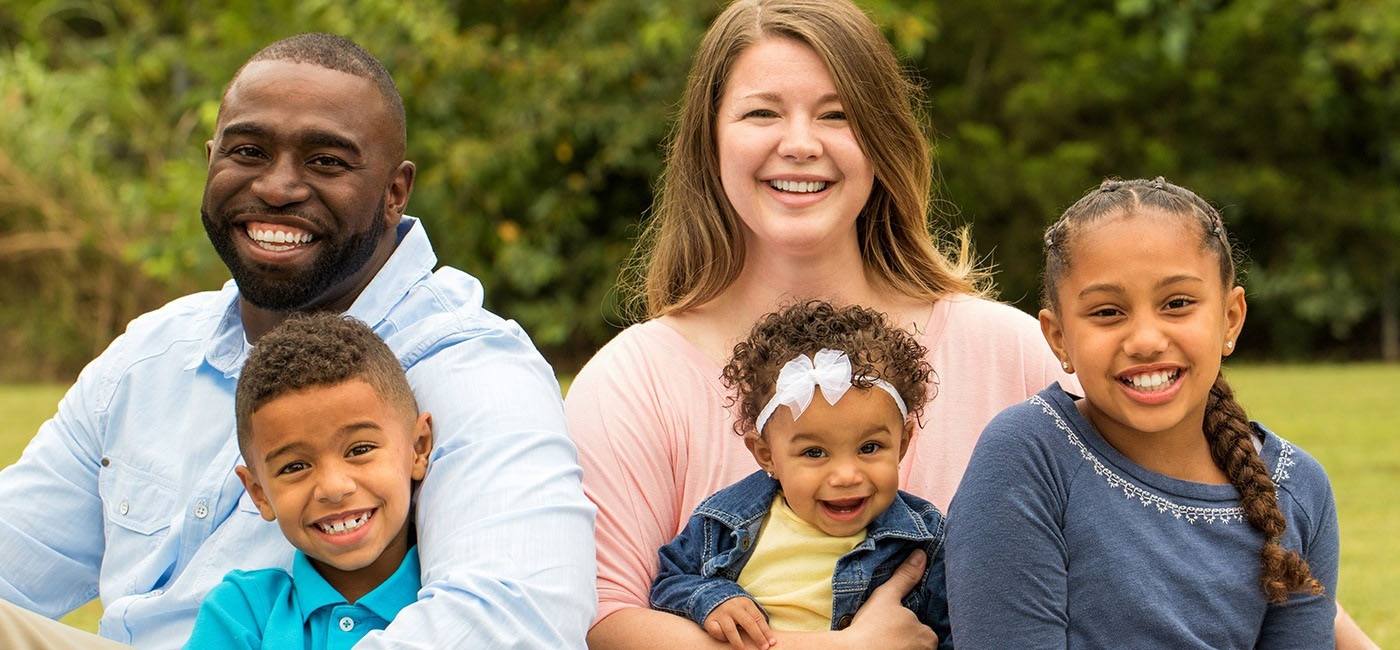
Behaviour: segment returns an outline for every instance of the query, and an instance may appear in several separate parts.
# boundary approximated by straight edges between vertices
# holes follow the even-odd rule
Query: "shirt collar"
[[[388,260],[357,298],[346,313],[366,323],[374,329],[387,318],[390,311],[414,285],[429,275],[436,266],[437,259],[421,222],[414,217],[403,216],[395,231],[398,244]],[[199,357],[192,360],[187,369],[193,369],[206,362],[212,367],[230,378],[238,374],[252,347],[247,341],[239,310],[237,286],[232,279],[223,286],[218,301],[225,306],[224,313],[207,339]]]
[[[420,563],[416,546],[412,546],[408,551],[400,565],[389,578],[359,599],[355,604],[368,610],[385,621],[391,621],[401,609],[417,600],[417,593],[420,587]],[[314,568],[309,559],[302,551],[296,550],[292,565],[292,576],[295,587],[293,591],[305,625],[316,611],[324,607],[346,604],[347,600]]]
[[[930,531],[924,519],[919,512],[915,510],[905,498],[903,493],[897,492],[890,506],[883,512],[875,517],[868,527],[868,539],[877,540],[889,537],[897,537],[919,541],[929,541],[938,536],[938,532]],[[925,507],[932,507],[926,504]]]

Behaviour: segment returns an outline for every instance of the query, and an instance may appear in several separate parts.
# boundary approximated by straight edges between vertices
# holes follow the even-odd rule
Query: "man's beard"
[[[291,311],[311,306],[332,288],[361,270],[373,255],[384,233],[384,206],[381,201],[368,228],[360,232],[352,233],[342,241],[336,242],[327,237],[316,240],[321,250],[308,270],[292,275],[282,273],[275,277],[244,262],[239,256],[234,242],[235,230],[241,228],[230,223],[231,214],[225,214],[217,223],[211,219],[206,209],[201,208],[202,221],[211,243],[235,280],[242,298],[259,308],[275,311]],[[263,209],[258,212],[272,216],[293,212]]]

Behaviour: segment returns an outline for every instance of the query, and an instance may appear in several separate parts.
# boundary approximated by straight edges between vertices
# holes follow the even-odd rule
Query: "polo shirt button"
[[[341,618],[339,621],[339,627],[344,632],[348,632],[352,631],[355,625],[355,621],[350,617],[346,616]]]
[[[196,518],[201,519],[208,517],[209,511],[206,499],[201,498],[197,501],[192,513]]]
[[[838,630],[842,630],[848,627],[851,623],[853,619],[851,615],[847,614],[842,616],[838,621],[837,626]]]
[[[129,502],[124,499],[120,503],[118,508],[120,515],[127,515],[130,509]]]

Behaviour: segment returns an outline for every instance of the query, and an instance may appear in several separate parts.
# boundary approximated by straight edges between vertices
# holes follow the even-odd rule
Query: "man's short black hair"
[[[235,80],[249,64],[261,61],[281,61],[310,64],[363,78],[373,82],[386,102],[398,133],[397,142],[406,147],[406,118],[402,98],[389,72],[379,60],[359,45],[344,37],[333,34],[314,32],[300,34],[279,40],[258,51],[244,64],[234,76]]]
[[[399,409],[407,420],[418,416],[418,407],[402,366],[392,351],[367,325],[351,317],[325,312],[293,314],[260,338],[244,365],[236,387],[235,410],[238,445],[246,463],[252,465],[253,459],[248,457],[251,437],[251,417],[256,410],[272,400],[284,395],[309,388],[331,386],[358,379],[367,382],[391,408]]]

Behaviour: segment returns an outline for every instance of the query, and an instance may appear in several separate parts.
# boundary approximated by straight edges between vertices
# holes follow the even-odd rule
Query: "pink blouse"
[[[585,366],[571,385],[565,404],[569,429],[579,449],[585,493],[597,506],[598,610],[594,623],[625,607],[648,607],[648,593],[658,565],[657,550],[677,534],[699,501],[756,470],[757,465],[732,427],[734,416],[726,406],[728,394],[720,380],[721,369],[675,330],[655,320],[629,327],[601,349]],[[1036,321],[1013,307],[968,295],[938,300],[918,337],[936,374],[936,393],[923,412],[922,424],[901,464],[901,488],[936,503],[945,513],[983,427],[1001,410],[1025,399],[1053,381],[1066,378],[1043,339]]]

